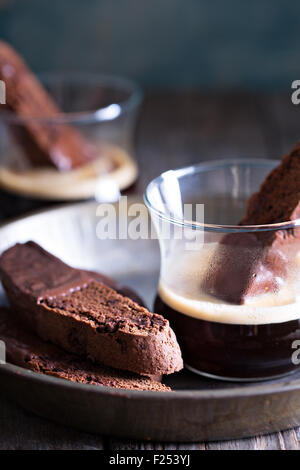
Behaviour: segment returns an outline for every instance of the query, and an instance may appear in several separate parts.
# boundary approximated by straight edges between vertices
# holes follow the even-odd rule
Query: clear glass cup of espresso
[[[266,225],[237,225],[245,214],[249,197],[258,190],[264,179],[279,162],[274,160],[252,159],[233,159],[204,163],[163,173],[149,184],[145,193],[145,200],[160,243],[161,259],[160,277],[154,311],[163,314],[169,321],[175,332],[182,350],[185,366],[196,373],[219,379],[239,381],[252,381],[276,378],[297,371],[300,357],[300,220]],[[244,285],[248,285],[248,293],[243,298],[240,291]],[[246,284],[245,280],[252,273]]]

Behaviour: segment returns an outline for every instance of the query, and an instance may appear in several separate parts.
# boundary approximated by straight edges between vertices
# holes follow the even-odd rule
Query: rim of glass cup
[[[254,158],[235,158],[233,159],[215,160],[203,162],[201,163],[164,172],[149,183],[144,194],[144,201],[149,210],[155,214],[160,219],[181,227],[185,228],[228,233],[229,232],[237,232],[241,233],[246,232],[253,232],[272,231],[295,228],[300,226],[300,218],[291,221],[287,221],[278,223],[258,225],[234,225],[212,224],[201,223],[196,221],[187,221],[187,220],[167,215],[152,205],[149,198],[149,193],[154,185],[157,185],[165,175],[171,174],[183,177],[194,174],[198,172],[205,171],[219,167],[228,167],[234,165],[245,166],[268,167],[273,168],[281,162],[278,160]]]
[[[65,112],[60,112],[54,117],[49,118],[35,115],[23,117],[18,115],[12,111],[8,110],[4,110],[0,115],[0,121],[11,122],[19,124],[30,121],[37,121],[50,124],[71,123],[76,123],[80,124],[93,123],[114,120],[126,112],[138,108],[143,98],[143,92],[140,86],[134,81],[130,79],[113,75],[90,73],[78,73],[45,73],[38,75],[39,80],[46,85],[53,85],[61,83],[84,86],[84,84],[93,85],[91,84],[106,86],[118,90],[128,92],[129,96],[122,101],[113,104],[113,102],[106,106],[87,111]]]

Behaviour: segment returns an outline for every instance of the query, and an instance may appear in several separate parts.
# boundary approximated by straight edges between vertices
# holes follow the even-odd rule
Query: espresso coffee
[[[300,301],[297,297],[297,283],[287,283],[280,292],[268,293],[250,300],[244,305],[229,304],[203,294],[199,289],[203,267],[211,258],[214,248],[210,247],[206,253],[201,253],[200,257],[190,254],[176,260],[176,263],[163,270],[153,311],[164,315],[169,321],[177,336],[186,366],[195,371],[220,378],[239,380],[250,380],[270,378],[286,374],[296,370],[298,366],[293,359],[296,347],[295,340],[300,340]]]
[[[262,325],[249,325],[227,324],[196,319],[186,315],[168,306],[158,295],[154,307],[154,311],[164,315],[170,322],[181,348],[185,365],[196,371],[213,376],[236,379],[255,379],[276,377],[294,371],[298,366],[292,363],[292,345],[293,341],[300,338],[300,320],[293,320],[288,322]]]

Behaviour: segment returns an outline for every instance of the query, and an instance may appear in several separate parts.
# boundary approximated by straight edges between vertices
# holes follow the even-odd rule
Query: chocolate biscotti
[[[128,298],[121,295],[107,285],[96,281],[89,273],[72,268],[48,253],[36,244],[30,242],[23,245],[18,244],[3,253],[0,259],[0,276],[11,304],[23,320],[43,339],[51,342],[72,353],[90,357],[94,361],[102,363],[108,366],[144,375],[168,374],[182,369],[182,358],[176,338],[166,319],[147,310]]]
[[[134,290],[127,286],[125,286],[119,283],[115,280],[104,274],[92,271],[84,270],[80,270],[83,271],[96,281],[103,283],[116,291],[121,295],[129,298],[138,304],[143,307],[145,307],[145,305],[144,301]]]
[[[20,122],[16,119],[11,122],[10,128],[17,140],[21,144],[24,151],[33,164],[40,166],[49,165],[54,166],[60,170],[68,170],[82,166],[95,157],[95,150],[75,128],[60,122],[55,123],[55,119],[50,122],[48,120],[57,117],[61,111],[41,84],[22,59],[13,48],[4,42],[0,40],[0,79],[4,81],[6,86],[6,106],[20,118]]]
[[[101,365],[97,365],[69,353],[50,343],[44,342],[24,328],[16,320],[14,312],[9,309],[0,307],[0,340],[4,341],[6,350],[6,358],[7,362],[11,363],[36,372],[65,379],[73,382],[133,390],[138,390],[161,391],[165,392],[170,391],[170,388],[160,383],[149,378],[140,376],[124,371],[120,371]]]
[[[245,216],[240,223],[242,225],[254,225],[278,223],[300,218],[300,141],[291,152],[283,158],[281,162],[268,176],[263,183],[259,191],[253,195],[248,202],[247,211]]]
[[[288,275],[292,270],[295,257],[300,248],[300,227],[295,227],[290,229],[242,233],[232,233],[225,236],[222,240],[215,255],[214,266],[207,270],[201,288],[207,293],[223,300],[238,304],[244,303],[247,297],[251,297],[269,292],[277,292],[283,285]],[[241,220],[240,225],[263,225],[291,221],[300,218],[300,142],[269,175],[263,183],[259,191],[249,199],[245,217]]]

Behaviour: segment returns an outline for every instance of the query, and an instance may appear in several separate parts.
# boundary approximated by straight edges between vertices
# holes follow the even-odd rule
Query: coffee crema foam
[[[54,168],[48,167],[41,168],[39,167],[33,168],[29,166],[22,167],[23,162],[14,161],[14,156],[8,159],[8,163],[0,166],[0,186],[12,192],[31,197],[37,197],[41,199],[64,200],[73,200],[93,198],[97,189],[101,176],[108,176],[117,186],[121,190],[130,186],[135,180],[137,176],[137,168],[136,164],[130,155],[124,150],[116,145],[108,144],[104,144],[98,147],[99,156],[93,160],[78,168],[69,171],[61,172]]]
[[[279,292],[264,294],[247,299],[245,304],[239,305],[227,303],[219,299],[203,293],[200,288],[201,280],[208,265],[212,260],[217,243],[207,244],[199,253],[185,253],[166,263],[162,271],[158,289],[159,296],[169,307],[181,313],[198,319],[226,324],[251,325],[281,323],[300,319],[300,291],[299,280],[288,280]],[[300,270],[300,254],[297,258],[297,266]]]

